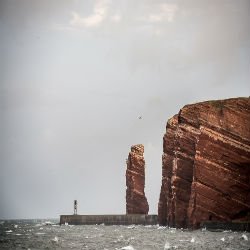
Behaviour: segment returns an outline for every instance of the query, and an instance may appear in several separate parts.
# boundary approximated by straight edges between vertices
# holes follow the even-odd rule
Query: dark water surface
[[[68,226],[70,225],[58,225],[58,220],[51,220],[46,222],[45,220],[13,220],[11,221],[0,221],[0,249],[74,249],[113,250],[117,249],[126,250],[141,250],[160,249],[164,250],[169,249],[214,249],[238,250],[245,249],[250,249],[250,234],[246,232],[234,232],[230,231],[216,232],[211,232],[204,229],[192,231],[156,226],[116,226],[94,225]]]

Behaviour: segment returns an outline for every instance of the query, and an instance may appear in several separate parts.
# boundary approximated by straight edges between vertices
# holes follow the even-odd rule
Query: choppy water
[[[102,250],[106,249],[137,250],[162,249],[160,250],[173,249],[214,249],[222,249],[231,250],[250,249],[250,234],[245,232],[233,232],[229,231],[219,232],[211,232],[203,229],[194,231],[188,230],[184,230],[155,226],[116,226],[94,225],[71,226],[65,225],[59,226],[57,220],[50,220],[51,223],[46,224],[44,220],[23,220],[21,221],[0,221],[0,249],[85,249]]]

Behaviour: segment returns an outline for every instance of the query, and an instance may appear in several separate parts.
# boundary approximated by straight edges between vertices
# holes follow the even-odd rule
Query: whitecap
[[[126,228],[133,229],[137,226],[133,225],[131,225]]]
[[[190,242],[193,243],[195,242],[195,238],[193,236]]]
[[[241,238],[242,238],[247,241],[248,241],[248,238],[246,234],[242,234]]]
[[[18,225],[14,225],[14,228],[18,228]]]
[[[52,239],[53,242],[58,243],[59,240],[57,236],[54,236],[56,237]]]
[[[203,230],[201,231],[206,231],[206,227],[205,227],[201,229]]]
[[[66,221],[64,225],[67,226],[68,226],[68,223]]]
[[[120,249],[122,250],[136,250],[132,247],[134,246],[128,245],[130,246],[126,246],[122,248]]]
[[[14,235],[18,236],[23,235],[18,233]]]
[[[170,249],[170,244],[167,240],[164,247],[164,250],[169,249]]]
[[[42,235],[46,233],[37,232],[36,234],[38,235]]]
[[[224,236],[223,238],[219,239],[224,242],[225,240]]]
[[[48,221],[47,221],[43,224],[48,225],[52,225],[52,222]]]
[[[8,230],[8,231],[5,232],[7,233],[12,233],[13,231],[12,230]]]

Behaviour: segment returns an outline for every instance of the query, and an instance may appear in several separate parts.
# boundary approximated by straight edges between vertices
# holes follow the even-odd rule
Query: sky
[[[167,120],[177,113],[186,104],[209,100],[249,96],[250,68],[250,0],[137,0],[88,0],[83,1],[73,0],[0,0],[0,177],[0,219],[31,218],[59,218],[59,214],[73,214],[73,199],[78,199],[78,214],[124,214],[126,210],[126,161],[131,145],[143,144],[145,148],[144,156],[146,163],[146,182],[145,193],[149,203],[149,213],[156,214],[160,192],[162,146]]]

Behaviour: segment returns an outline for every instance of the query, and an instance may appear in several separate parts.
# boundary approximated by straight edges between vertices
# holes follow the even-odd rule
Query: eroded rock
[[[126,179],[127,190],[126,191],[126,213],[129,214],[148,214],[149,207],[148,204],[144,191],[145,183],[145,161],[143,156],[144,150],[144,146],[140,144],[139,145],[135,145],[131,147],[131,151],[128,156],[127,162]]]
[[[249,98],[235,98],[226,100],[210,101],[184,106],[179,113],[169,120],[163,140],[162,173],[162,182],[160,198],[158,206],[159,223],[163,225],[168,225],[174,227],[189,227],[198,228],[203,221],[227,221],[244,220],[249,217],[250,205],[250,127],[249,123],[250,119]]]

